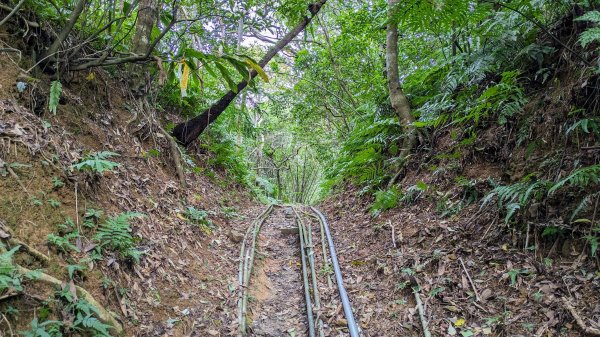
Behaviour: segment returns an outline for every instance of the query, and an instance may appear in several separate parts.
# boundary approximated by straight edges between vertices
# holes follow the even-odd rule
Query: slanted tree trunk
[[[173,136],[182,144],[186,146],[190,144],[199,137],[206,127],[215,121],[236,97],[238,93],[244,89],[248,85],[248,81],[242,80],[237,86],[237,91],[229,91],[200,115],[177,125],[173,131]],[[270,60],[291,41],[311,22],[312,18],[316,15],[327,0],[321,0],[308,6],[309,14],[304,16],[294,29],[289,32],[269,50],[263,58],[258,62],[261,67],[265,67]],[[252,80],[257,74],[256,70],[252,70],[249,75],[249,80]]]
[[[157,19],[158,11],[158,0],[141,0],[136,23],[136,31],[132,43],[133,47],[132,51],[136,54],[145,54],[150,46],[150,41],[152,30]]]
[[[397,22],[393,19],[396,6],[400,0],[388,0],[388,17],[386,43],[387,43],[386,52],[387,76],[389,93],[391,104],[397,115],[403,130],[403,140],[399,156],[401,160],[400,166],[396,175],[389,182],[388,187],[392,186],[398,178],[406,160],[410,152],[415,145],[417,133],[414,124],[415,120],[411,112],[410,104],[400,85],[398,65],[398,35]]]
[[[56,61],[56,54],[58,53],[60,46],[66,39],[74,27],[77,21],[86,7],[88,0],[79,0],[75,6],[66,24],[59,33],[57,37],[42,56],[40,62],[48,63]]]

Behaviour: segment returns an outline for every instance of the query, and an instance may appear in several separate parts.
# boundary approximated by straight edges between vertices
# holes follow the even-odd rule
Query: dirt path
[[[264,224],[258,238],[256,268],[250,282],[249,319],[248,325],[249,336],[273,337],[290,336],[306,336],[306,313],[301,272],[299,240],[291,208],[282,208],[276,207]]]

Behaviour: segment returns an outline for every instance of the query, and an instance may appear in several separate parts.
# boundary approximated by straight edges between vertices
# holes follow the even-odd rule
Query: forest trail
[[[321,235],[322,227],[315,216],[296,206],[271,206],[249,225],[245,239],[241,244],[239,278],[242,288],[239,304],[240,335],[269,337],[288,336],[329,336],[336,335],[347,328],[347,319],[334,319],[341,314],[337,287],[333,285],[331,276],[330,259],[323,253],[326,248],[325,235]]]
[[[302,272],[300,262],[300,251],[297,228],[294,222],[294,215],[291,208],[276,208],[273,213],[266,221],[258,237],[257,246],[257,259],[254,276],[250,284],[249,295],[253,300],[249,307],[250,336],[282,336],[295,333],[304,334],[307,326],[306,313],[302,289]]]

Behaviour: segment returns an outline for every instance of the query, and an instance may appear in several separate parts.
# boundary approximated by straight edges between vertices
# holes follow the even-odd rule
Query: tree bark
[[[141,0],[136,23],[136,32],[133,38],[133,53],[138,54],[145,54],[149,48],[152,30],[157,19],[158,11],[158,1],[154,0]]]
[[[394,13],[399,0],[388,0],[388,18],[386,40],[387,44],[386,51],[387,76],[389,93],[391,104],[397,115],[403,130],[403,139],[399,156],[401,160],[399,171],[401,171],[404,163],[406,159],[416,142],[416,129],[413,123],[415,120],[412,114],[410,104],[400,85],[398,63],[398,40],[399,36],[397,27],[397,23],[394,19]],[[400,174],[396,174],[389,183],[389,186],[393,185]]]
[[[177,125],[173,131],[173,136],[182,144],[187,146],[199,137],[206,127],[215,121],[236,97],[238,93],[248,85],[248,81],[242,80],[237,86],[237,91],[229,91],[200,115]],[[263,58],[258,63],[261,67],[265,67],[272,58],[300,33],[311,22],[312,18],[316,15],[327,0],[321,0],[308,6],[309,15],[305,15],[295,28],[289,32],[269,50]],[[256,70],[252,70],[249,75],[249,81],[253,79],[257,74]]]

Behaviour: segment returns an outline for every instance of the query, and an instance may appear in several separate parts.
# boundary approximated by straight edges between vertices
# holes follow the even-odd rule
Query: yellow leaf
[[[257,63],[251,59],[250,58],[246,58],[245,61],[251,68],[255,70],[258,74],[265,82],[269,82],[269,79],[262,67]]]
[[[91,81],[93,81],[95,78],[95,73],[93,72],[91,72],[87,75],[86,80]]]
[[[466,322],[467,321],[463,318],[460,318],[459,320],[458,318],[454,324],[456,327],[460,327],[464,325]]]
[[[503,244],[501,247],[503,251],[508,251],[508,245],[507,244]]]
[[[181,94],[182,96],[186,96],[186,92],[188,85],[190,70],[190,68],[187,63],[188,62],[182,61],[183,67],[182,75],[181,77],[180,84]]]
[[[177,213],[177,217],[182,220],[187,221],[189,220],[180,213]]]

